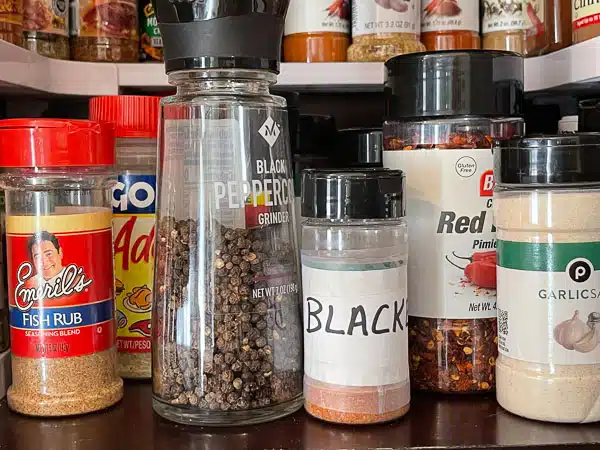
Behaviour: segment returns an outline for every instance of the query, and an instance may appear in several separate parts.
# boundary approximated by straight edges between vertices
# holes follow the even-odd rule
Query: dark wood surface
[[[369,449],[486,448],[536,448],[551,449],[600,448],[600,425],[559,425],[539,423],[519,418],[502,410],[492,398],[467,396],[455,397],[414,394],[410,413],[402,419],[387,425],[360,427],[334,426],[309,418],[303,410],[290,417],[265,425],[225,429],[183,427],[160,419],[151,411],[151,385],[128,383],[123,403],[107,411],[80,417],[50,420],[33,419],[9,412],[5,401],[0,401],[0,449],[23,450],[233,450],[242,449]]]

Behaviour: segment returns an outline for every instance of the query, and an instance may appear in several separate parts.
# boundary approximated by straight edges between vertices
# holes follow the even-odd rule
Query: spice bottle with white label
[[[277,77],[287,0],[239,1],[227,2],[228,8],[216,10],[212,2],[198,2],[191,11],[188,3],[158,0],[154,3],[165,50],[165,64],[169,82],[177,87],[176,94],[161,100],[158,172],[159,176],[152,333],[154,411],[172,421],[187,424],[232,426],[270,421],[294,412],[302,407],[302,333],[299,286],[299,256],[294,203],[294,187],[285,99],[269,92]],[[203,39],[208,33],[228,35],[229,39]],[[237,32],[231,33],[233,23]]]
[[[593,132],[553,136],[534,136],[502,142],[494,148],[494,166],[496,182],[494,197],[494,209],[498,243],[497,291],[498,295],[498,324],[497,399],[501,406],[515,414],[542,421],[580,423],[600,421],[600,230],[600,135]]]
[[[479,49],[481,46],[479,4],[478,0],[423,0],[421,29],[422,33],[421,39],[428,51],[445,50]]]
[[[357,0],[352,3],[352,44],[348,49],[348,61],[367,62],[382,62],[394,56],[409,53],[425,51],[425,47],[419,40],[421,21],[421,0]]]
[[[283,45],[283,57],[285,62],[335,62],[346,61],[347,49],[350,43],[350,0],[291,0],[285,22]]]
[[[496,324],[495,230],[492,215],[492,192],[493,184],[491,142],[495,138],[508,138],[522,133],[523,59],[512,53],[471,50],[398,56],[386,62],[387,78],[385,86],[388,119],[384,124],[384,167],[406,171],[408,222],[411,231],[409,263],[409,338],[411,385],[416,389],[456,393],[489,392],[495,386]]]
[[[302,185],[302,216],[306,219],[302,225],[302,267],[304,327],[304,385],[305,407],[310,414],[325,421],[348,424],[364,424],[386,422],[403,416],[409,410],[410,396],[408,361],[407,297],[407,226],[405,218],[404,173],[399,170],[370,169],[340,170],[313,170],[304,170]]]

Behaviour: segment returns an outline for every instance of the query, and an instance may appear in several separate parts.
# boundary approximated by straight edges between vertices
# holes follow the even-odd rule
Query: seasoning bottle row
[[[9,407],[17,412],[34,416],[60,416],[87,413],[108,407],[119,401],[123,394],[123,383],[117,374],[117,360],[112,243],[112,212],[110,203],[115,152],[114,126],[95,122],[54,119],[12,119],[0,121],[0,148],[13,150],[0,152],[0,165],[3,169],[0,186],[5,191],[6,217],[7,264],[13,383],[7,394]]]
[[[403,170],[406,174],[407,221],[410,230],[408,270],[408,295],[409,359],[412,389],[457,393],[488,392],[494,389],[497,351],[496,300],[496,239],[492,213],[493,177],[492,140],[522,135],[523,59],[513,53],[492,51],[462,51],[398,56],[388,61],[385,88],[388,120],[383,125],[384,142],[383,167]]]

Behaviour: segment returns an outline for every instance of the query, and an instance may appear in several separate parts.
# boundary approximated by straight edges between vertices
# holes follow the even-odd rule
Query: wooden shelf
[[[398,449],[548,449],[597,448],[600,443],[600,425],[563,425],[534,422],[511,415],[500,408],[492,397],[470,396],[439,396],[414,394],[410,411],[404,418],[386,425],[355,427],[331,425],[311,418],[303,411],[275,422],[256,426],[221,429],[185,427],[162,420],[152,412],[150,384],[127,383],[125,399],[121,404],[107,411],[80,417],[53,420],[29,418],[9,412],[5,401],[0,402],[0,449],[31,450],[47,449],[100,450],[109,449],[145,450],[248,449],[255,450],[276,448],[295,449],[366,449],[375,448]]]

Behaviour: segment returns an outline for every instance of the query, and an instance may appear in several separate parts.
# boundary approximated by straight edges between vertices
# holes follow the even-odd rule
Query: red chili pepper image
[[[349,0],[334,0],[326,9],[330,18],[336,16],[342,19],[349,19]]]
[[[545,30],[544,29],[544,23],[540,20],[534,7],[532,2],[528,2],[527,7],[527,15],[533,26],[527,30],[527,36],[539,36],[543,34]]]
[[[150,319],[146,319],[134,323],[134,324],[129,327],[129,331],[132,332],[136,332],[141,334],[146,337],[151,337],[151,321]]]
[[[456,258],[470,261],[470,264],[463,268],[452,261],[446,256],[447,261],[454,266],[464,271],[464,275],[469,282],[480,287],[490,289],[496,289],[496,251],[491,251],[487,252],[476,252],[470,257],[465,257],[457,255],[453,252],[452,255]]]

